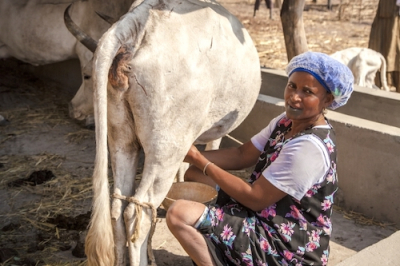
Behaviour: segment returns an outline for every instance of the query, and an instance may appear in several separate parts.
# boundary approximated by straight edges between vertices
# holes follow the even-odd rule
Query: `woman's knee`
[[[197,221],[203,213],[206,206],[200,203],[191,201],[183,200],[176,200],[169,208],[166,215],[166,219],[167,225],[171,231],[174,229],[181,228],[185,226],[193,226]]]
[[[166,216],[166,220],[167,226],[171,229],[177,227],[182,221],[182,216],[185,208],[182,203],[182,200],[176,200],[168,209]]]

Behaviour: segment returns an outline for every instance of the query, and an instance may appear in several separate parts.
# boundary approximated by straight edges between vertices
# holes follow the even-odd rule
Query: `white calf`
[[[379,89],[375,84],[375,76],[377,71],[380,71],[381,77],[382,89],[386,91],[390,91],[390,90],[387,84],[386,73],[386,61],[382,54],[371,49],[358,47],[354,47],[346,49],[331,54],[331,56],[346,65],[350,68],[354,76],[355,84],[368,88]]]

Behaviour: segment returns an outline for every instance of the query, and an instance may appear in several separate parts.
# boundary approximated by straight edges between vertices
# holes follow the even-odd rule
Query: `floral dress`
[[[329,244],[332,228],[330,217],[332,212],[333,197],[337,189],[336,160],[336,154],[334,133],[332,128],[311,128],[285,141],[283,137],[291,126],[291,121],[284,116],[278,123],[259,158],[254,171],[251,176],[249,182],[254,182],[261,174],[279,155],[282,146],[291,140],[305,134],[314,134],[324,143],[330,155],[331,165],[323,181],[312,186],[300,201],[288,195],[276,203],[259,212],[255,212],[234,201],[227,194],[220,190],[216,204],[209,207],[207,219],[197,229],[204,234],[210,252],[218,265],[253,265],[257,266],[288,265],[327,265],[329,253]]]

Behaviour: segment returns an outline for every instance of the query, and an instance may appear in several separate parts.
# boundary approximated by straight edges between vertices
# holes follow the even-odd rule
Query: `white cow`
[[[102,35],[111,25],[98,16],[95,12],[104,12],[108,10],[105,14],[112,18],[116,21],[120,16],[126,13],[133,1],[134,0],[120,0],[110,1],[88,0],[84,1],[62,0],[0,0],[0,58],[5,58],[12,57],[36,66],[58,62],[73,58],[78,58],[82,69],[82,78],[83,82],[77,94],[72,101],[72,105],[80,104],[85,105],[80,101],[82,91],[84,91],[84,87],[92,87],[91,74],[91,61],[96,45],[96,41],[89,39],[83,40],[92,51],[89,50],[76,39],[68,30],[64,23],[63,15],[68,5],[72,4],[70,12],[73,20],[90,36],[97,41]],[[79,119],[84,119],[87,117],[71,109],[70,115],[74,118]],[[91,100],[87,106],[93,113],[93,105]]]
[[[86,240],[85,250],[89,265],[125,265],[127,244],[129,252],[130,265],[155,265],[150,240],[155,227],[156,210],[166,195],[185,155],[193,143],[205,143],[223,136],[238,126],[252,109],[259,93],[261,78],[258,54],[250,36],[238,19],[216,2],[193,0],[145,0],[111,27],[102,37],[95,53],[93,69],[96,131],[96,159],[93,180],[94,191],[92,216]],[[137,187],[134,183],[138,159],[138,153],[142,148],[145,154],[144,168],[141,180]],[[107,174],[109,146],[114,182],[111,212]]]
[[[354,47],[346,49],[331,54],[331,56],[346,65],[350,68],[354,76],[354,80],[357,85],[369,88],[379,89],[375,84],[375,77],[377,72],[380,71],[381,77],[381,81],[383,90],[390,91],[390,90],[387,84],[386,73],[386,61],[382,54],[371,49],[358,47]]]

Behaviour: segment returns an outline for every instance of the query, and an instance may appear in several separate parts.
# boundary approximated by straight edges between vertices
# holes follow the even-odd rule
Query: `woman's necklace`
[[[291,125],[285,130],[280,133],[275,139],[275,149],[277,154],[279,154],[284,145],[292,139],[300,135],[307,130],[308,130],[314,127],[314,125],[312,124],[303,130],[295,134],[290,137],[285,137],[292,129],[292,125]]]
[[[299,131],[299,132],[294,134],[290,137],[287,137],[287,136],[292,130],[292,125],[290,125],[290,127],[281,134],[283,134],[282,139],[284,141],[281,141],[286,143],[289,140],[296,137],[296,136],[300,135],[304,132],[313,128],[314,126],[314,124],[312,124],[308,126],[303,130]]]

